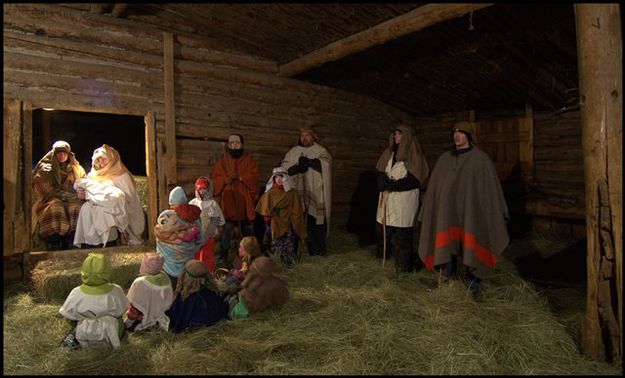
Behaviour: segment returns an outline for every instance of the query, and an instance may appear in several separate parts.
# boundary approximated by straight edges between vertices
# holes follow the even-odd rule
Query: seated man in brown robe
[[[74,182],[86,175],[85,171],[77,160],[68,142],[58,141],[53,144],[52,148],[37,164],[32,173],[33,198],[32,213],[32,231],[36,231],[36,225],[39,224],[39,236],[46,241],[47,249],[54,250],[68,248],[72,243],[80,209],[83,203],[84,195],[77,193],[74,189]]]

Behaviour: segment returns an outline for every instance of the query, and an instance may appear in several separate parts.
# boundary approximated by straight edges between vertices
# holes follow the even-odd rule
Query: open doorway
[[[77,159],[88,174],[91,169],[91,158],[95,149],[105,144],[113,147],[118,151],[123,162],[134,177],[137,190],[145,216],[148,208],[148,192],[146,182],[145,118],[140,116],[58,110],[33,109],[32,114],[32,169],[38,161],[49,151],[55,141],[63,140],[69,143]],[[46,250],[46,243],[34,232],[31,244],[32,250]],[[143,240],[147,237],[144,231]]]

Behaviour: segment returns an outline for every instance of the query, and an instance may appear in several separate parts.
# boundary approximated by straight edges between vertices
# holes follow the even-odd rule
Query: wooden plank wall
[[[263,59],[211,49],[211,42],[187,35],[174,35],[174,67],[176,156],[168,156],[165,148],[165,118],[163,75],[163,31],[125,20],[46,4],[14,4],[3,5],[4,19],[4,97],[31,101],[34,107],[50,107],[58,109],[136,115],[154,112],[156,138],[155,144],[160,210],[167,205],[166,167],[169,160],[176,159],[178,183],[192,195],[192,184],[199,175],[210,175],[212,162],[223,153],[222,143],[232,131],[245,136],[245,148],[258,160],[262,185],[296,139],[299,127],[314,125],[324,145],[334,157],[333,224],[340,225],[348,215],[350,198],[355,189],[362,171],[374,168],[378,157],[386,143],[394,118],[411,120],[406,114],[370,98],[276,76],[276,64]]]
[[[555,115],[545,112],[535,112],[535,186],[534,190],[536,194],[529,203],[528,212],[532,214],[550,215],[556,217],[585,220],[585,191],[583,157],[581,149],[581,119],[579,110]]]

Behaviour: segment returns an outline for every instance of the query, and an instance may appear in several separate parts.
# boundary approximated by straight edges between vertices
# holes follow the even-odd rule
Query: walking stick
[[[388,192],[384,191],[382,193],[382,204],[383,218],[382,216],[383,224],[383,256],[382,267],[384,267],[386,258],[387,241],[386,232],[386,210],[388,198]]]
[[[305,177],[306,172],[302,172],[301,174],[302,178],[303,192],[304,212],[304,216],[306,224],[306,228],[307,227],[308,221],[308,214],[307,207],[308,209],[307,198],[306,175]],[[307,248],[307,243],[305,239],[303,239],[301,245],[302,243],[302,248],[298,248],[297,251],[297,255],[296,257],[298,262],[301,262],[303,254],[302,250],[305,245]],[[303,152],[300,156],[300,157],[304,156]],[[306,236],[310,238],[310,235]]]

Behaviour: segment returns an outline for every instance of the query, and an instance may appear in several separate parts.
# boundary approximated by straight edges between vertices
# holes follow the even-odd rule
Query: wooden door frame
[[[146,164],[146,176],[148,197],[147,222],[146,226],[148,230],[148,243],[153,244],[155,240],[151,225],[156,223],[156,218],[158,214],[158,202],[156,144],[155,118],[153,110],[142,113],[125,109],[116,109],[79,106],[67,106],[55,107],[54,105],[36,104],[26,101],[15,99],[20,102],[22,116],[20,120],[23,134],[22,140],[24,153],[23,160],[25,169],[19,174],[23,175],[24,189],[24,198],[25,204],[31,204],[31,179],[30,168],[32,164],[33,127],[32,122],[32,111],[36,109],[51,108],[63,111],[72,111],[92,113],[100,113],[121,115],[142,116],[144,121]],[[13,250],[10,254],[32,251],[32,230],[30,224],[31,210],[29,205],[24,207],[24,217],[29,221],[26,222],[29,236],[26,248],[15,249],[17,246],[13,245]]]

